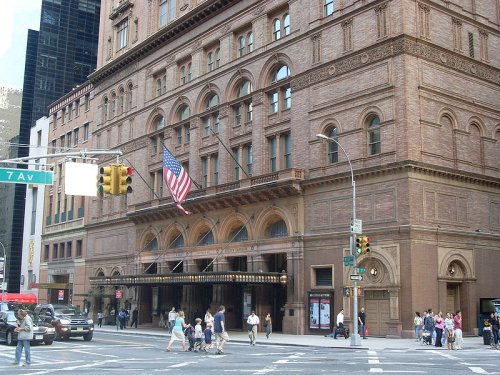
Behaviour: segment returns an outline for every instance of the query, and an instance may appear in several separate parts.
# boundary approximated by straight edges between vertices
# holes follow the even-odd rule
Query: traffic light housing
[[[118,191],[117,194],[124,194],[131,193],[133,190],[131,186],[132,180],[133,169],[122,164],[118,165],[117,166]]]
[[[115,176],[114,169],[113,165],[106,166],[100,167],[99,172],[100,173],[99,182],[98,192],[102,194],[108,194],[112,195],[115,194]]]
[[[363,236],[362,239],[362,253],[365,254],[369,254],[371,251],[369,240],[370,239],[366,236]]]
[[[362,237],[356,237],[355,250],[355,256],[357,257],[361,255],[362,255]]]

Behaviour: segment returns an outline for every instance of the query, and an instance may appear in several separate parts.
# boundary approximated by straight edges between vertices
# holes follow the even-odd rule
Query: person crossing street
[[[259,318],[255,313],[255,311],[252,311],[247,320],[248,329],[248,333],[250,340],[250,344],[254,346],[255,346],[257,336],[257,332],[258,326],[260,322]]]

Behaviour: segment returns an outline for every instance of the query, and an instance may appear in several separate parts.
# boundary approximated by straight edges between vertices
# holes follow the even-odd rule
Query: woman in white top
[[[213,333],[214,322],[214,318],[211,313],[210,310],[207,310],[204,318],[204,322],[207,327],[209,322],[210,324],[210,326]]]
[[[446,336],[445,335],[447,342],[447,348],[451,350],[454,349],[454,322],[452,314],[448,312],[444,321]]]

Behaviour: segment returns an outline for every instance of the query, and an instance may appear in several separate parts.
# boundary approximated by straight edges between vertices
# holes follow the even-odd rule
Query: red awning
[[[37,297],[33,294],[29,294],[9,293],[5,293],[5,300],[4,297],[4,293],[0,293],[0,301],[9,302],[17,302],[23,304],[36,304],[37,302]]]

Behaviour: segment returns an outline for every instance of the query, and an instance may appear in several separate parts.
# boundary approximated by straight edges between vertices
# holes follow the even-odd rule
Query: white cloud
[[[0,4],[0,14],[2,14],[2,22],[0,22],[0,35],[3,35],[0,39],[0,58],[2,58],[8,50],[12,44],[14,19],[14,2],[9,1],[7,2],[5,1]]]

